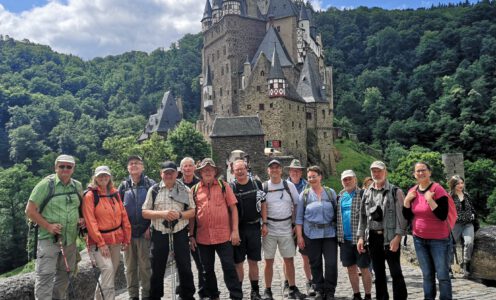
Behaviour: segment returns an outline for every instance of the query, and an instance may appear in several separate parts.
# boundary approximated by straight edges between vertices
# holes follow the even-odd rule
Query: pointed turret
[[[203,107],[208,110],[210,110],[213,106],[213,91],[211,75],[210,69],[209,65],[207,65],[204,77],[203,94],[203,101],[204,99]]]
[[[202,25],[202,31],[206,31],[211,26],[212,22],[212,8],[209,0],[206,0],[206,2],[202,20],[201,19]]]
[[[213,23],[214,23],[218,22],[221,18],[223,14],[223,0],[213,0],[212,5],[212,19]]]
[[[271,66],[267,82],[268,82],[268,87],[269,97],[280,97],[286,95],[286,80],[282,69],[277,51],[276,45],[275,44],[272,57]]]
[[[299,21],[305,20],[309,20],[309,18],[307,12],[306,6],[303,3],[300,8],[299,19]]]

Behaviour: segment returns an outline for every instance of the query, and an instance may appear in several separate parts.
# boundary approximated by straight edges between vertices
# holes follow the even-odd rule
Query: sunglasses
[[[74,167],[71,165],[59,165],[58,168],[63,170],[65,169],[70,170]]]

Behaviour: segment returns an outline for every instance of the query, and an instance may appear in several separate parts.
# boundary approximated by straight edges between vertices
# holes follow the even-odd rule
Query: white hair
[[[194,165],[195,165],[195,162],[193,158],[189,157],[186,157],[182,159],[180,163],[180,167],[182,168],[185,163],[190,162]]]

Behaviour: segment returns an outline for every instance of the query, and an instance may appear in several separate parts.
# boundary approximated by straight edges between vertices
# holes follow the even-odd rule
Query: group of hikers
[[[248,261],[248,275],[251,287],[250,299],[279,299],[271,291],[276,250],[282,256],[285,279],[283,294],[289,299],[334,299],[338,274],[338,246],[341,263],[347,270],[354,300],[372,298],[372,273],[373,269],[376,299],[389,299],[385,262],[389,265],[394,299],[407,299],[408,294],[400,263],[401,242],[410,219],[415,248],[422,273],[425,299],[436,299],[436,276],[439,283],[440,299],[452,299],[450,271],[453,233],[458,241],[463,234],[466,249],[462,265],[468,273],[472,248],[474,212],[464,188],[464,179],[455,175],[449,182],[450,194],[437,183],[431,181],[431,168],[426,162],[417,162],[412,171],[417,183],[405,196],[402,190],[389,182],[386,164],[375,160],[370,166],[369,186],[360,188],[354,170],[344,170],[341,175],[342,190],[338,193],[322,184],[323,172],[319,166],[303,167],[296,158],[286,168],[275,158],[267,164],[268,181],[262,182],[252,175],[245,159],[236,159],[230,166],[235,179],[230,184],[219,178],[219,169],[211,158],[206,158],[197,164],[190,156],[182,159],[178,168],[173,161],[160,163],[160,183],[145,176],[143,158],[137,155],[129,156],[127,163],[129,177],[117,186],[113,183],[111,170],[106,166],[97,167],[87,189],[83,192],[81,183],[71,178],[77,163],[71,155],[59,155],[55,161],[55,173],[41,180],[33,189],[26,207],[26,215],[39,227],[36,268],[35,299],[66,299],[72,276],[77,268],[77,232],[83,232],[91,261],[100,271],[94,298],[111,300],[115,298],[115,276],[123,251],[129,299],[159,299],[164,296],[164,279],[166,268],[175,268],[167,262],[172,251],[179,282],[174,292],[176,299],[193,299],[196,291],[191,263],[192,256],[198,272],[198,296],[202,299],[220,299],[215,268],[216,253],[220,260],[224,281],[231,299],[243,299],[244,261]],[[294,259],[297,247],[301,255],[306,279],[305,294],[296,287]],[[258,262],[264,258],[264,292],[260,292]],[[360,292],[360,276],[365,294],[363,298]],[[283,179],[284,168],[288,169],[289,178]]]

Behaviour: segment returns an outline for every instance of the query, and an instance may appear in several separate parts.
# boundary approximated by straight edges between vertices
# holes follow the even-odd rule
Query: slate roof
[[[234,117],[217,117],[214,121],[212,131],[210,135],[211,138],[220,137],[252,136],[263,136],[264,134],[260,121],[259,116],[238,116]]]
[[[299,20],[309,20],[309,19],[305,5],[301,5],[300,10],[299,16]]]
[[[273,53],[275,47],[282,67],[293,66],[293,64],[287,51],[277,31],[271,26],[270,26],[258,48],[251,62],[252,66],[254,66],[261,52],[268,54]]]
[[[211,73],[209,65],[207,65],[205,77],[204,86],[212,86]]]
[[[167,133],[168,130],[174,129],[177,124],[181,121],[182,117],[176,104],[176,101],[171,91],[167,91],[164,95],[160,106],[156,114],[151,115],[143,132],[137,141],[141,141],[147,139],[151,133],[155,132],[162,133]]]
[[[285,78],[284,74],[282,70],[280,62],[279,57],[275,48],[274,48],[271,62],[271,66],[269,74],[268,79],[281,79]]]
[[[205,20],[205,19],[213,17],[212,16],[212,9],[210,4],[210,0],[206,0],[206,2],[204,10],[203,17],[201,21]]]
[[[327,102],[326,96],[323,92],[322,88],[323,84],[320,76],[317,59],[315,55],[310,53],[306,56],[300,76],[298,84],[296,89],[298,93],[307,103],[312,102]]]
[[[218,9],[222,9],[223,0],[213,0],[212,4],[212,8],[213,10]]]
[[[298,16],[298,14],[299,10],[297,6],[293,1],[289,0],[270,0],[269,7],[267,13],[267,17],[272,17],[276,19],[292,16]]]

